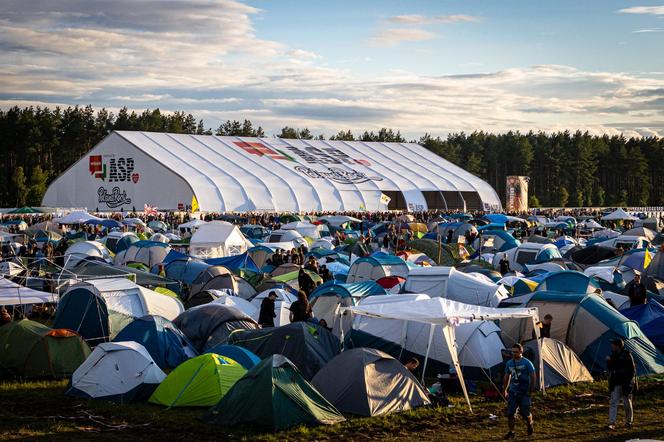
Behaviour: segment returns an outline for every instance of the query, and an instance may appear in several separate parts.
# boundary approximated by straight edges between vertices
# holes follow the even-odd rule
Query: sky
[[[341,130],[364,131],[387,127],[399,130],[410,140],[427,133],[437,136],[459,131],[474,132],[585,130],[595,134],[624,134],[628,136],[664,136],[664,1],[634,0],[464,0],[351,0],[3,0],[0,4],[0,107],[91,105],[116,111],[124,106],[137,111],[158,108],[164,111],[187,111],[204,120],[207,127],[216,128],[222,121],[249,119],[273,135],[286,125],[330,136]]]

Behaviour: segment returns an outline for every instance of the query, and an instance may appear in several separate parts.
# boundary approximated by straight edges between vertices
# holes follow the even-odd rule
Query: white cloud
[[[479,73],[481,66],[467,64],[468,75],[426,76],[404,70],[387,71],[373,78],[350,71],[354,64],[371,62],[360,58],[347,65],[348,69],[335,69],[323,66],[320,55],[257,37],[252,21],[262,12],[234,0],[179,0],[145,3],[132,0],[119,0],[42,2],[34,0],[6,0],[0,3],[0,57],[4,62],[0,73],[1,107],[36,105],[48,106],[86,104],[115,110],[124,105],[136,110],[159,107],[163,111],[184,110],[204,119],[209,127],[227,119],[249,119],[274,134],[283,126],[308,127],[314,132],[332,134],[343,128],[359,131],[390,127],[401,130],[409,139],[427,132],[442,136],[448,132],[582,129],[595,133],[664,134],[664,75],[654,72],[633,75],[617,72],[586,72],[569,66],[543,65]],[[381,46],[434,39],[436,34],[414,27],[403,26],[384,30],[375,35],[371,43]]]
[[[400,15],[387,18],[389,22],[400,24],[417,25],[444,24],[471,22],[480,22],[480,17],[461,14],[450,15],[428,16],[413,14],[411,15]]]
[[[618,13],[637,14],[660,15],[664,15],[664,5],[660,6],[638,6],[621,9],[617,11]]]
[[[649,28],[647,29],[642,29],[631,31],[634,33],[657,33],[664,32],[664,28]]]
[[[393,46],[403,42],[410,42],[430,40],[436,38],[436,34],[421,29],[413,28],[414,29],[406,28],[387,28],[379,31],[369,40],[370,44],[374,46]]]

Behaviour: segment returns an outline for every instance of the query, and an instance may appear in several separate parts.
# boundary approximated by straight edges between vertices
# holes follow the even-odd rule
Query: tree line
[[[629,138],[622,136],[595,136],[585,132],[559,132],[550,134],[539,132],[494,134],[478,131],[470,134],[456,133],[443,138],[425,134],[415,142],[487,181],[504,197],[506,175],[523,175],[531,177],[529,190],[531,206],[631,206],[664,205],[664,138],[653,137]],[[0,207],[39,206],[49,183],[82,157],[113,130],[137,130],[141,131],[257,137],[266,137],[263,128],[248,121],[226,121],[214,130],[206,128],[203,121],[183,112],[163,113],[157,109],[137,113],[123,108],[116,115],[105,109],[95,110],[90,106],[74,108],[14,107],[0,112]],[[383,128],[376,132],[369,130],[355,136],[350,130],[341,130],[328,140],[399,142],[406,141],[399,131]],[[324,134],[315,135],[307,128],[302,129],[286,126],[276,137],[324,140]]]

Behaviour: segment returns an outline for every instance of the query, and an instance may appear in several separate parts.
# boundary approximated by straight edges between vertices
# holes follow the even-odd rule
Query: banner
[[[525,176],[507,176],[506,189],[506,199],[505,210],[513,212],[524,212],[528,210],[528,189],[529,177]]]

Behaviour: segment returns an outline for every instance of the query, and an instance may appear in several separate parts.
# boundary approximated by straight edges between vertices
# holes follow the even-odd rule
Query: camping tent
[[[247,370],[249,370],[261,362],[261,359],[251,351],[239,346],[222,344],[214,347],[209,350],[208,353],[216,354],[227,358],[237,362]]]
[[[111,262],[110,254],[103,244],[95,241],[83,241],[72,244],[65,252],[65,268],[70,269],[75,266],[81,261],[90,260],[98,260],[106,262]]]
[[[136,319],[121,330],[113,341],[134,341],[144,346],[158,366],[163,369],[174,368],[190,358],[194,357],[198,354],[185,336],[172,322],[160,316],[148,315]]]
[[[422,293],[434,297],[440,297],[470,304],[495,307],[508,296],[508,291],[501,285],[495,283],[485,276],[478,273],[467,273],[459,271],[452,267],[436,266],[438,267],[426,267],[410,269],[403,291],[409,293]]]
[[[298,425],[325,424],[336,424],[346,419],[305,379],[293,363],[281,355],[274,355],[266,358],[239,379],[223,399],[207,413],[204,418],[208,422],[218,424],[224,427],[235,426],[243,424],[280,430]]]
[[[228,268],[218,265],[206,267],[197,277],[191,286],[191,296],[201,291],[214,289],[219,290],[224,289],[228,289],[234,292],[238,293],[238,285],[235,280],[235,276]]]
[[[314,316],[318,319],[324,319],[328,325],[334,330],[335,334],[339,334],[339,308],[355,305],[357,301],[367,296],[386,295],[386,290],[374,281],[367,281],[352,283],[338,283],[333,280],[325,283],[318,287],[309,297]]]
[[[392,255],[383,254],[379,256],[369,256],[356,259],[351,265],[346,281],[347,283],[360,282],[370,280],[374,281],[383,277],[392,275],[404,277],[408,276],[408,266],[404,260],[396,256]]]
[[[618,208],[613,212],[602,217],[601,219],[604,221],[622,221],[626,220],[631,221],[635,221],[639,219],[625,212],[622,208]]]
[[[204,292],[212,295],[217,298],[211,301],[213,304],[220,304],[235,308],[239,310],[257,321],[259,314],[259,308],[249,301],[236,295],[234,295],[227,290],[222,291],[220,290],[212,290]]]
[[[320,231],[323,226],[319,226],[308,222],[298,221],[288,223],[281,226],[281,230],[294,230],[304,237],[308,237],[314,239],[320,238]]]
[[[409,371],[398,361],[386,353],[371,348],[357,348],[340,353],[317,373],[311,382],[321,394],[341,412],[364,416],[374,416],[403,411],[430,404],[426,391]]]
[[[652,343],[662,351],[664,351],[664,306],[658,302],[650,299],[646,304],[621,309],[620,313],[626,317],[638,323],[641,330]]]
[[[258,328],[258,324],[249,316],[237,309],[229,306],[217,303],[209,303],[192,308],[181,314],[172,322],[187,336],[190,341],[199,352],[204,352],[217,345],[226,343],[230,335],[237,330],[252,330]]]
[[[254,245],[250,241],[246,239],[237,226],[225,221],[212,221],[200,226],[192,236],[190,242],[190,253],[194,256],[208,258],[224,257],[242,254]]]
[[[538,286],[536,290],[541,291],[546,290],[551,291],[571,293],[594,293],[599,287],[598,283],[591,277],[583,273],[575,271],[566,270],[547,274]]]
[[[173,370],[157,388],[150,398],[149,402],[169,407],[183,407],[190,406],[207,407],[215,405],[248,370],[235,361],[216,354],[207,353],[186,361]]]
[[[660,249],[653,257],[645,272],[647,276],[657,278],[664,281],[664,247],[660,247]]]
[[[281,327],[253,330],[239,331],[231,335],[228,341],[231,344],[241,346],[250,350],[258,356],[262,358],[277,354],[281,354],[289,358],[300,370],[305,377],[310,380],[327,362],[340,352],[340,340],[327,330],[317,325],[306,322],[295,322]]]
[[[409,322],[425,324],[429,334],[420,337],[427,342],[422,372],[425,373],[434,335],[436,333],[444,338],[445,346],[457,373],[469,407],[470,403],[465,384],[456,346],[456,325],[464,322],[483,321],[490,321],[513,318],[528,319],[533,328],[538,320],[537,308],[495,308],[475,306],[440,298],[427,299],[411,301],[407,303],[363,303],[359,306],[349,307],[345,309],[355,315],[400,321],[402,325],[401,330],[406,332]]]
[[[593,382],[593,378],[577,355],[568,347],[560,341],[548,338],[541,338],[539,343],[543,363],[544,375],[544,383],[547,388],[553,386],[581,382]],[[524,351],[528,353],[532,353],[533,360],[538,360],[538,343],[533,340],[525,342]]]
[[[70,225],[77,224],[82,224],[88,221],[93,220],[101,220],[101,219],[88,213],[84,211],[73,211],[63,217],[55,219],[53,221],[60,224]]]
[[[136,262],[143,263],[149,268],[151,268],[157,264],[161,263],[168,254],[171,248],[165,243],[153,241],[139,241],[130,245],[128,248],[117,253],[114,260],[115,265],[125,265],[129,263]]]
[[[579,356],[591,373],[600,373],[606,370],[606,357],[610,352],[610,340],[616,338],[625,340],[625,347],[633,353],[638,375],[654,373],[664,373],[664,357],[643,333],[636,322],[630,320],[614,309],[602,298],[596,295],[535,291],[526,306],[538,308],[540,316],[551,314],[553,319],[550,336],[565,343]],[[531,337],[533,328],[525,324],[521,324],[521,333],[513,331],[507,334],[512,336]]]
[[[172,320],[185,310],[180,300],[158,293],[137,285],[125,278],[93,279],[78,283],[68,288],[59,302],[56,314],[54,326],[58,328],[67,328],[78,332],[89,342],[93,344],[114,338],[120,330],[135,318],[139,318],[149,314],[158,315],[167,319]]]
[[[61,329],[52,329],[40,323],[24,319],[17,321],[13,321],[0,327],[0,378],[12,377],[33,378],[51,377],[56,378],[69,377],[76,369],[90,354],[90,348],[79,335],[69,330]]]
[[[146,349],[138,343],[129,341],[130,342],[109,342],[99,344],[92,353],[72,375],[71,385],[67,392],[68,395],[107,400],[122,403],[145,400],[166,377],[165,373],[157,366]]]
[[[290,305],[297,300],[297,296],[283,289],[276,288],[274,289],[264,290],[256,295],[250,302],[254,306],[256,313],[254,317],[258,320],[261,304],[266,297],[272,292],[276,293],[277,297],[275,301],[275,310],[276,316],[274,319],[274,325],[278,327],[290,323]]]

